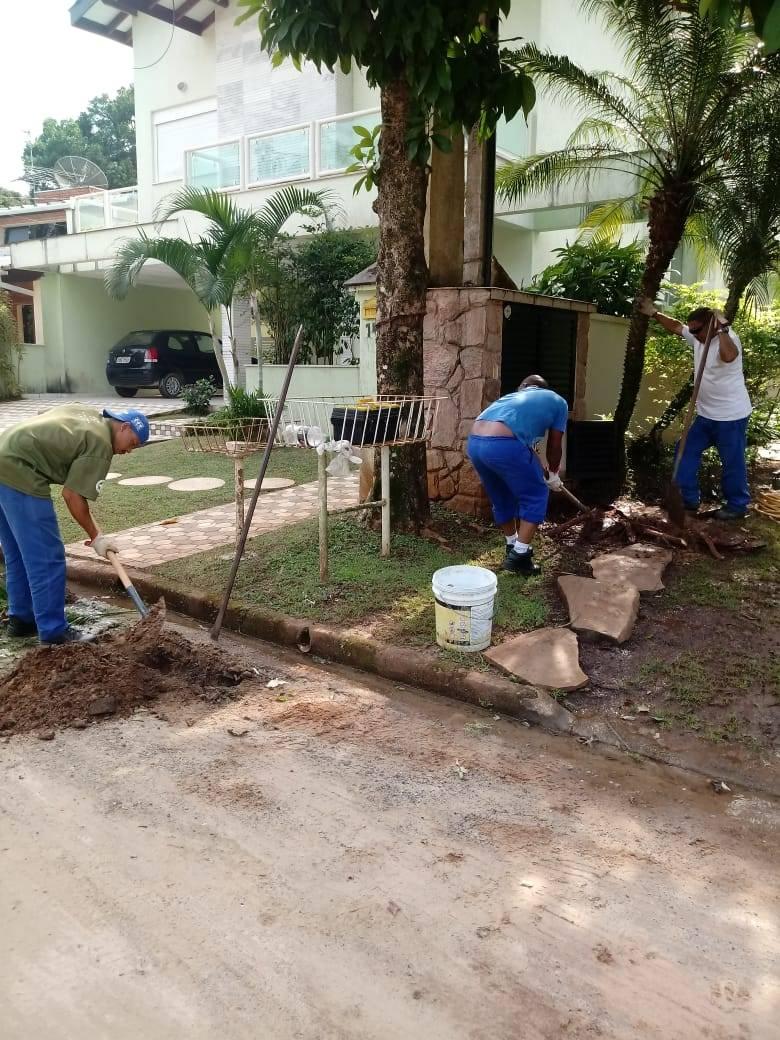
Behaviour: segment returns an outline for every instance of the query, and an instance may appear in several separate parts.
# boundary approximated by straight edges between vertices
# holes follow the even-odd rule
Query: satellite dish
[[[53,175],[59,187],[64,188],[82,186],[104,189],[108,188],[108,179],[100,167],[92,161],[82,157],[74,156],[65,156],[57,161],[52,170]]]

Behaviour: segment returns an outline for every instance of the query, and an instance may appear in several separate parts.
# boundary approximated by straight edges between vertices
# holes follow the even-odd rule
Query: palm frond
[[[312,191],[292,185],[288,185],[274,193],[266,202],[262,209],[255,214],[258,231],[268,242],[277,238],[286,224],[296,215],[323,219],[326,227],[330,228],[335,217],[341,212],[333,193],[327,190]]]
[[[570,148],[534,155],[506,165],[498,170],[496,176],[497,191],[500,197],[509,202],[518,202],[532,194],[545,192],[565,184],[569,184],[589,189],[594,174],[612,172],[645,177],[651,174],[640,155],[592,146],[577,148]]]
[[[118,249],[112,266],[105,275],[105,289],[113,299],[124,299],[137,283],[144,265],[149,261],[157,261],[164,264],[180,276],[202,302],[201,293],[204,287],[204,273],[202,260],[196,247],[181,238],[151,238],[144,231],[136,238],[126,239]]]
[[[646,210],[637,194],[633,194],[622,198],[605,202],[592,208],[581,223],[578,239],[587,242],[604,243],[618,240],[625,225],[644,221],[647,215]]]
[[[245,211],[240,210],[231,197],[223,192],[190,186],[185,186],[159,202],[155,214],[155,223],[161,223],[180,213],[187,212],[199,213],[214,224],[225,227],[232,225],[240,219]]]
[[[594,117],[590,117],[582,120],[567,139],[565,148],[572,149],[582,146],[591,146],[608,147],[615,151],[621,150],[630,151],[634,149],[637,143],[635,135],[628,133],[610,120]]]

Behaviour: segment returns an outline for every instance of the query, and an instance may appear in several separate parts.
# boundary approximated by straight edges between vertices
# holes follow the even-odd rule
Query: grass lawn
[[[155,442],[126,456],[115,456],[111,469],[127,477],[146,475],[164,475],[176,479],[195,476],[218,477],[225,480],[224,486],[212,491],[193,493],[171,491],[166,486],[148,487],[129,487],[120,485],[114,480],[106,482],[98,501],[92,504],[93,514],[104,532],[112,532],[223,504],[234,500],[234,465],[231,459],[217,455],[188,453],[178,438],[167,441]],[[317,458],[313,450],[274,448],[267,471],[269,476],[287,477],[300,483],[316,480]],[[57,490],[53,488],[53,498],[65,544],[82,539],[85,535],[70,516]],[[245,463],[247,478],[255,476],[259,469],[261,453],[249,457]]]
[[[354,517],[333,517],[330,526],[330,582],[324,586],[319,581],[317,521],[313,519],[251,539],[237,579],[235,598],[292,615],[332,623],[368,627],[379,636],[413,645],[431,645],[436,642],[431,580],[434,570],[454,564],[469,563],[496,568],[504,556],[503,540],[493,532],[479,532],[462,517],[437,510],[437,530],[445,536],[455,552],[450,552],[432,540],[394,533],[390,559],[379,558],[380,534],[362,527]],[[507,573],[499,573],[497,611],[494,627],[499,632],[530,630],[548,622],[556,609],[552,586],[564,563],[557,548],[542,538],[536,554],[545,567],[541,577],[525,581]],[[157,567],[154,572],[195,587],[214,590],[224,588],[230,567],[222,549]]]

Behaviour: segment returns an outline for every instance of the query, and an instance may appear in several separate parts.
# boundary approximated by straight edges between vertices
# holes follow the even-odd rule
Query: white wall
[[[216,92],[215,35],[213,26],[201,36],[178,29],[171,34],[170,26],[158,19],[140,14],[133,19],[135,103],[140,220],[151,220],[157,200],[171,189],[171,184],[156,192],[154,186],[153,115],[155,111],[214,97]],[[179,89],[180,82],[186,89]]]

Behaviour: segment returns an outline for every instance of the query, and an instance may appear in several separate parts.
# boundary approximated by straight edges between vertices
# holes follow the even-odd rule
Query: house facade
[[[155,213],[160,202],[185,183],[232,192],[238,205],[259,208],[277,187],[291,183],[331,192],[345,226],[362,227],[376,223],[370,193],[353,194],[355,176],[347,173],[356,124],[371,127],[379,121],[379,99],[359,70],[319,73],[308,64],[299,72],[287,61],[276,69],[261,48],[255,23],[235,24],[240,8],[234,0],[77,0],[70,10],[74,27],[105,37],[105,47],[131,46],[134,54],[138,185],[111,191],[91,192],[71,200],[67,235],[12,243],[10,267],[40,274],[32,284],[39,316],[35,364],[28,364],[34,389],[107,390],[103,368],[112,343],[133,329],[164,327],[206,328],[206,314],[173,272],[155,262],[145,265],[138,288],[123,302],[109,300],[101,283],[121,240],[139,233],[186,235],[199,231],[198,218],[190,214],[156,225]],[[518,285],[525,283],[551,260],[553,250],[571,238],[589,206],[615,194],[615,184],[595,182],[589,189],[562,191],[526,201],[521,207],[497,207],[493,252]],[[598,24],[582,15],[577,0],[522,0],[501,25],[504,40],[523,38],[566,53],[590,68],[622,70],[620,60]],[[563,110],[542,93],[527,125],[521,115],[497,130],[498,162],[562,145],[581,115]],[[237,337],[248,369],[250,348],[248,326]],[[370,386],[370,376],[352,374],[362,388]],[[268,370],[263,380],[272,391],[276,375]]]

